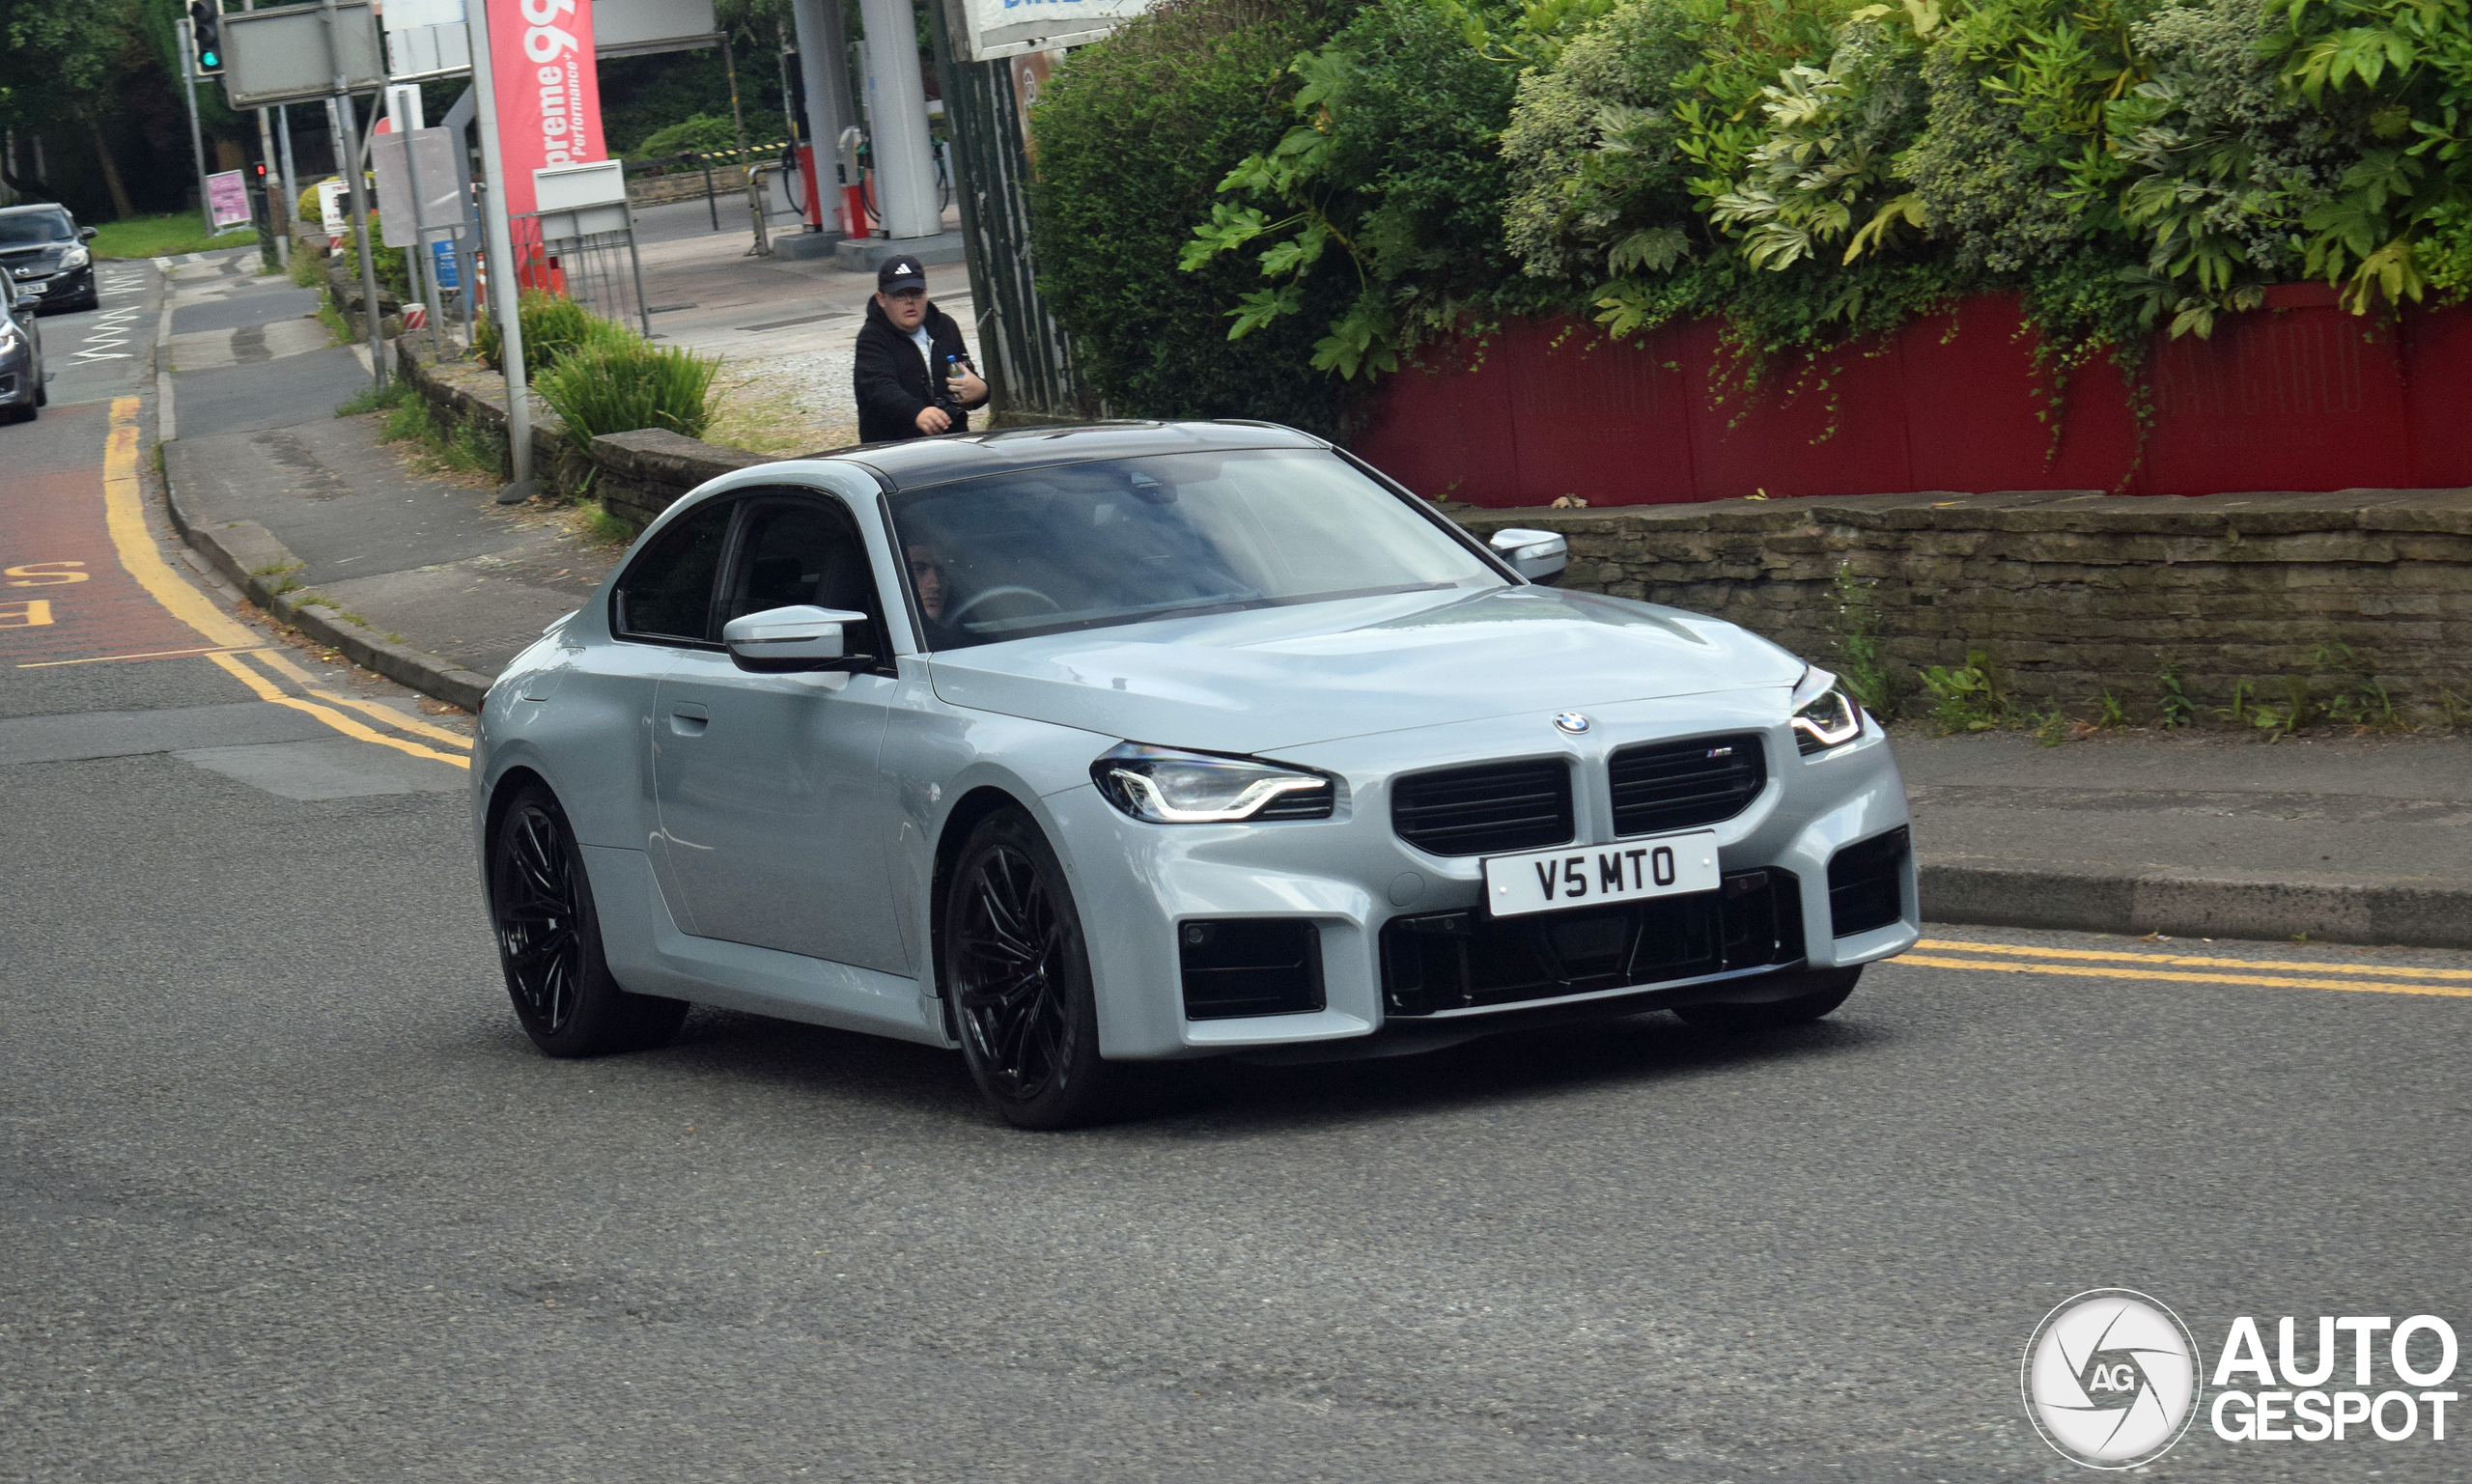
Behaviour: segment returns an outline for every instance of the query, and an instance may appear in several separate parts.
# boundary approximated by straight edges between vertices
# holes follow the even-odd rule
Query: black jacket
[[[935,370],[932,381],[914,340],[891,322],[872,296],[856,346],[855,392],[859,417],[859,435],[862,442],[889,441],[922,436],[915,420],[922,408],[941,404],[954,418],[948,433],[968,431],[967,408],[982,406],[986,399],[959,406],[945,401],[947,356],[958,356],[968,365],[969,355],[958,323],[930,302],[922,325],[932,336]]]

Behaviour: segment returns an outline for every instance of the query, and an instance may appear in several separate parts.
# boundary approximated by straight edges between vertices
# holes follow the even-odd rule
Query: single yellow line
[[[2118,951],[2084,950],[1952,940],[1923,940],[1916,945],[1919,949],[2048,958],[2078,959],[2190,966],[2234,967],[2325,973],[2375,974],[2402,978],[2472,978],[2472,969],[2455,970],[2409,966],[2370,965],[2353,966],[2289,961],[2271,961]]]
[[[2276,976],[2253,976],[2141,970],[2049,964],[2024,964],[1949,959],[1908,953],[1893,962],[1955,969],[1981,970],[2183,983],[2380,993],[2472,998],[2472,988],[2425,984],[2404,984],[2315,979]]]
[[[442,752],[379,733],[333,710],[285,694],[274,684],[229,653],[216,653],[207,657],[246,685],[265,701],[295,709],[313,716],[343,735],[412,755],[469,769],[469,760],[463,756]]]
[[[217,609],[202,593],[179,577],[159,552],[144,520],[137,459],[139,398],[122,397],[112,402],[102,478],[107,526],[123,567],[160,605],[218,647],[257,647],[265,638]]]
[[[209,646],[205,647],[101,657],[93,657],[70,660],[19,663],[17,668],[36,668],[159,658],[194,656],[221,652],[234,652],[229,647]]]
[[[273,650],[256,649],[245,653],[258,661],[292,679],[310,694],[331,703],[351,708],[391,726],[468,750],[472,744],[471,740],[464,735],[425,722],[375,702],[341,695],[318,686],[317,678]]]

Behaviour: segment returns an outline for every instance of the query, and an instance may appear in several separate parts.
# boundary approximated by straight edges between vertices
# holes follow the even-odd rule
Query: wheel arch
[[[1027,801],[1008,789],[994,784],[981,784],[965,793],[945,814],[936,844],[929,884],[929,950],[930,987],[938,1000],[945,1034],[958,1046],[959,1033],[949,997],[943,994],[942,957],[947,890],[960,852],[971,833],[987,818],[1007,807],[1020,809],[1053,846],[1053,837]]]

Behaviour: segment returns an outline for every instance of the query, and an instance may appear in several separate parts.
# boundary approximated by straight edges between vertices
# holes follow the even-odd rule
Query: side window
[[[612,629],[623,637],[705,643],[716,642],[718,625],[712,618],[714,593],[726,537],[739,502],[730,498],[712,501],[673,522],[632,564],[616,590]]]
[[[852,520],[837,505],[817,497],[761,498],[751,504],[723,592],[719,621],[784,606],[802,605],[865,613],[870,621],[865,630],[847,632],[849,653],[884,655],[877,643],[882,611],[864,544]]]

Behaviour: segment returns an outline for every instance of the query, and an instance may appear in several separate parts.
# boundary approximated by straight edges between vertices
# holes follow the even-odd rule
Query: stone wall
[[[1572,546],[1565,586],[1638,598],[1727,618],[1824,664],[1841,661],[1848,630],[1871,635],[1893,683],[1913,696],[1923,666],[1966,664],[1969,652],[1983,651],[2020,698],[2087,714],[2107,689],[2137,721],[2158,717],[2164,666],[2178,665],[2186,691],[2206,709],[2227,705],[2237,683],[2274,702],[2287,696],[2287,677],[2301,676],[2321,704],[2375,682],[2408,714],[2438,717],[2472,712],[2472,490],[2128,498],[2082,492],[1891,495],[1622,507],[1604,511],[1558,509],[1459,511],[1458,519],[1482,535],[1508,525],[1561,531]]]
[[[1560,531],[1572,546],[1565,586],[1642,599],[1726,618],[1824,664],[1843,666],[1848,633],[1871,638],[1894,692],[1920,701],[1919,672],[1984,653],[2005,686],[2034,707],[2063,706],[2090,717],[2106,691],[2137,721],[2156,720],[2167,664],[2209,722],[2240,683],[2270,703],[2286,699],[2289,677],[2299,677],[2318,701],[2382,685],[2406,717],[2472,717],[2472,489],[2131,498],[2088,491],[1912,494],[1577,509],[1454,510],[1456,518],[1482,537],[1509,525]],[[601,436],[577,451],[548,408],[534,401],[535,469],[545,494],[590,493],[637,529],[703,481],[769,460],[658,430]],[[435,364],[398,343],[400,372],[445,416],[505,437],[504,380],[478,363]]]

